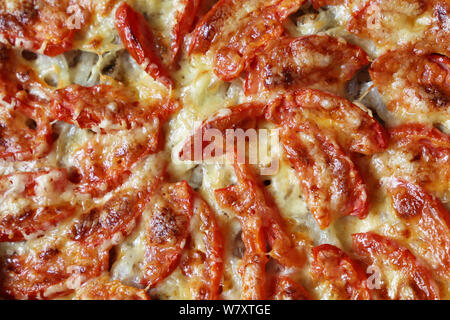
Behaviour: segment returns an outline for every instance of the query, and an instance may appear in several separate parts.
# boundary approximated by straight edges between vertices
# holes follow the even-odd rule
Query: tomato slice
[[[367,111],[345,99],[336,95],[313,89],[301,89],[273,103],[266,114],[266,118],[282,126],[294,129],[308,121],[313,122],[325,133],[333,135],[342,147],[353,152],[369,155],[382,151],[387,147],[387,135],[382,125]]]
[[[367,276],[366,274],[358,263],[350,258],[344,251],[330,244],[325,244],[312,248],[313,261],[311,265],[311,271],[314,278],[319,281],[326,281],[330,283],[332,287],[342,299],[361,300],[372,300],[372,295],[370,291],[367,287]]]
[[[323,229],[327,228],[332,221],[338,217],[350,215],[357,216],[362,219],[368,215],[368,197],[367,188],[353,162],[331,138],[326,136],[312,123],[305,123],[297,130],[283,128],[281,132],[281,142],[287,158],[293,166],[299,177],[307,205],[319,225]]]
[[[369,63],[368,56],[363,50],[356,46],[348,43],[344,40],[326,35],[309,35],[304,37],[294,38],[282,38],[274,40],[268,44],[268,48],[256,56],[249,68],[245,83],[245,94],[257,94],[266,90],[271,92],[276,91],[298,89],[304,87],[319,86],[335,92],[341,92],[346,82],[351,79],[358,70]]]
[[[154,194],[151,200],[152,215],[146,223],[146,250],[143,264],[144,266],[142,284],[148,287],[153,287],[173,272],[178,265],[189,235],[189,227],[191,219],[193,215],[193,191],[185,180],[175,184],[166,184],[162,186],[158,193]]]
[[[184,274],[189,277],[189,283],[190,291],[194,292],[193,298],[197,300],[215,300],[220,299],[221,284],[223,273],[224,239],[214,213],[206,202],[197,194],[194,200],[194,212],[195,222],[194,227],[199,229],[203,239],[203,244],[205,248],[204,252],[197,249],[201,244],[195,243],[195,238],[191,236],[190,249],[185,252],[186,257],[182,258],[181,267]]]
[[[349,31],[356,34],[361,37],[370,39],[379,45],[383,46],[387,45],[391,48],[397,47],[399,41],[402,41],[402,31],[406,31],[416,27],[415,22],[419,17],[427,11],[427,1],[423,0],[378,0],[374,1],[368,1],[361,5],[355,4],[351,0],[352,12],[352,17],[348,23],[347,27]],[[407,39],[413,42],[420,39],[423,33],[419,31],[415,34],[415,39]]]
[[[420,187],[400,179],[394,179],[389,188],[393,206],[398,216],[407,223],[409,227],[413,232],[409,240],[413,244],[415,239],[418,243],[418,249],[420,253],[439,274],[446,279],[450,279],[450,213],[443,205],[440,201]]]
[[[56,56],[72,49],[75,32],[79,30],[85,25],[89,18],[90,14],[86,1],[76,0],[65,0],[56,2],[49,0],[41,0],[32,2],[25,0],[17,0],[12,10],[5,2],[0,3],[0,33],[10,45],[42,53],[49,56]]]
[[[224,135],[225,135],[227,129],[233,129],[254,127],[258,119],[263,119],[265,111],[265,105],[258,103],[252,102],[235,106],[229,109],[221,110],[203,122],[203,123],[185,143],[183,148],[180,152],[179,156],[181,160],[205,160],[209,155],[204,155],[203,151],[209,144],[206,138],[208,130],[217,130]],[[220,156],[220,154],[215,154],[212,156]]]
[[[63,193],[70,190],[70,184],[66,170],[61,169],[54,169],[49,171],[44,171],[33,173],[17,173],[0,177],[0,195],[2,195],[5,207],[0,218],[0,242],[12,242],[29,240],[31,238],[41,235],[53,227],[59,222],[71,216],[75,213],[75,207],[71,204],[69,199],[61,199]]]
[[[396,298],[405,299],[435,300],[440,298],[439,288],[432,276],[430,271],[424,265],[421,260],[417,258],[406,248],[397,243],[395,240],[387,238],[372,232],[366,233],[352,234],[354,248],[362,255],[366,257],[382,270],[387,270],[390,268],[400,273],[406,278],[400,285],[409,286],[411,289],[405,288],[396,288]]]
[[[131,6],[125,2],[120,5],[116,12],[116,18],[115,25],[121,39],[126,49],[139,65],[143,67],[148,74],[168,88],[173,87],[173,82],[167,69],[163,63],[157,49],[157,45],[151,29],[143,15],[135,11]]]
[[[213,48],[215,54],[214,69],[217,76],[225,81],[231,81],[239,76],[259,50],[267,44],[270,40],[281,36],[284,31],[282,23],[290,14],[298,10],[304,1],[284,0],[272,0],[268,1],[260,0],[255,1],[237,0],[219,0],[198,24],[193,33],[190,49],[190,53],[205,53]]]
[[[439,196],[446,196],[450,187],[450,164],[448,160],[450,157],[450,137],[435,128],[419,124],[407,124],[391,129],[389,133],[391,138],[391,146],[387,151],[395,157],[398,156],[405,158],[409,161],[407,170],[401,166],[397,167],[393,166],[393,175],[404,177],[431,192],[435,193]]]
[[[304,256],[295,245],[293,240],[286,230],[284,222],[273,200],[256,178],[248,165],[236,163],[234,167],[238,180],[238,184],[215,191],[216,199],[221,207],[233,210],[241,223],[242,235],[246,250],[240,265],[240,272],[243,284],[242,299],[265,299],[268,294],[266,283],[265,267],[268,261],[267,255],[278,261],[282,265],[288,267],[300,267],[304,262]],[[266,241],[270,245],[270,250],[267,254]]]
[[[450,67],[450,59],[445,56],[434,54],[420,54],[416,53],[411,49],[406,48],[388,52],[375,60],[370,69],[370,73],[373,80],[389,110],[391,110],[396,116],[405,121],[418,121],[423,122],[424,118],[431,123],[439,123],[450,116],[450,75],[449,71]],[[409,94],[402,94],[407,91]]]
[[[81,288],[77,290],[75,295],[74,300],[150,300],[145,290],[139,289],[121,284],[119,281],[115,280],[114,281],[110,280],[108,275],[104,274],[98,278],[90,280],[84,284]]]
[[[0,159],[11,161],[23,161],[36,160],[45,156],[50,150],[53,141],[51,126],[44,107],[48,104],[47,100],[38,96],[31,92],[40,92],[44,97],[48,93],[42,83],[38,81],[36,76],[30,69],[19,62],[12,50],[7,49],[0,44],[0,97],[0,140]]]
[[[165,120],[170,112],[176,109],[177,104],[173,102],[163,102],[152,105],[141,105],[133,94],[123,86],[115,85],[98,85],[91,87],[84,87],[77,85],[73,85],[56,91],[52,97],[53,101],[51,107],[53,117],[59,120],[74,124],[83,129],[88,129],[103,133],[108,133],[120,130],[125,130],[144,125],[147,121],[152,121],[152,117],[156,117],[160,116],[161,120]]]
[[[287,276],[280,276],[275,279],[274,284],[274,292],[271,298],[273,300],[311,300],[311,298],[307,291],[297,282],[293,280]]]
[[[177,58],[184,39],[186,35],[192,31],[195,20],[197,16],[197,13],[201,7],[203,0],[181,0],[183,7],[177,14],[176,18],[177,22],[172,31],[173,38],[171,46],[171,60],[172,64],[175,63]]]

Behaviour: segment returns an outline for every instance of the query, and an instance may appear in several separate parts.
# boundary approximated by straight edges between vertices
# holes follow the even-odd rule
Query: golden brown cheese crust
[[[399,0],[269,0],[98,0],[5,0],[0,5],[0,209],[0,297],[10,299],[220,299],[450,299],[450,218],[449,7],[447,1]],[[270,141],[271,155],[257,164],[242,164],[231,154],[225,164],[194,161],[195,139],[213,129],[220,134],[237,129],[279,129],[280,141]],[[280,164],[271,176],[258,173],[272,163]],[[208,143],[200,143],[201,151],[208,148]]]

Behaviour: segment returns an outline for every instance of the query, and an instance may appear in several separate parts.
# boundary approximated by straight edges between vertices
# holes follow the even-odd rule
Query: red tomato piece
[[[275,279],[274,284],[274,292],[271,298],[273,300],[311,300],[311,298],[307,291],[297,282],[286,276],[280,276]]]
[[[256,1],[234,0],[220,0],[204,17],[198,24],[194,31],[190,47],[190,53],[205,53],[212,48],[215,52],[214,71],[218,77],[225,81],[230,81],[238,77],[242,71],[246,68],[251,60],[269,41],[282,35],[284,31],[282,23],[290,14],[298,10],[304,1],[284,0]]]
[[[239,182],[235,185],[215,191],[216,198],[221,207],[232,209],[236,214],[241,223],[242,235],[246,250],[240,266],[240,272],[243,284],[242,299],[262,299],[267,298],[266,278],[265,267],[268,261],[267,254],[285,267],[300,267],[304,261],[303,255],[296,247],[293,240],[287,232],[281,216],[273,200],[257,180],[249,167],[244,164],[235,164],[235,171]],[[270,247],[270,251],[267,253],[266,241]]]
[[[405,42],[401,35],[401,31],[409,31],[416,27],[415,23],[417,19],[429,9],[426,0],[372,0],[364,2],[361,6],[357,1],[350,1],[345,5],[352,9],[352,17],[348,23],[347,27],[349,31],[356,34],[361,37],[370,39],[379,45],[388,45],[393,48],[400,43]],[[423,32],[417,31],[413,40],[418,40],[423,36]]]
[[[176,18],[177,22],[175,26],[172,31],[173,38],[171,46],[171,60],[172,64],[175,63],[184,40],[185,36],[192,31],[193,25],[198,12],[201,7],[203,0],[180,0],[183,5],[183,9],[177,13],[177,17]]]
[[[220,298],[220,287],[223,274],[224,241],[223,236],[214,213],[206,202],[197,195],[194,204],[194,215],[198,217],[200,225],[199,227],[200,231],[203,235],[203,241],[206,251],[205,253],[192,250],[188,251],[188,261],[183,263],[183,270],[185,274],[192,278],[190,287],[193,288],[195,284],[198,289],[194,298],[197,300],[216,300]]]
[[[326,136],[312,123],[305,122],[302,126],[296,130],[283,128],[281,132],[281,142],[287,158],[291,163],[299,176],[305,199],[309,209],[321,228],[325,229],[336,217],[349,215],[357,216],[361,219],[365,218],[368,213],[368,197],[367,188],[353,162],[331,138]]]
[[[382,125],[367,111],[345,99],[336,95],[313,89],[302,89],[297,91],[292,95],[287,95],[280,101],[275,102],[266,114],[266,118],[280,125],[294,129],[303,123],[309,121],[313,121],[323,132],[332,134],[343,148],[350,151],[370,155],[384,150],[387,146],[387,135]]]
[[[144,260],[144,270],[142,284],[148,287],[153,287],[173,272],[178,265],[189,235],[189,227],[191,219],[193,215],[193,191],[186,181],[174,184],[165,184],[161,188],[152,198],[152,215],[146,223],[146,250]]]
[[[402,167],[394,168],[393,174],[397,176],[408,176],[408,180],[417,184],[434,193],[444,196],[448,191],[450,187],[450,137],[437,129],[419,124],[405,124],[390,130],[391,145],[387,152],[404,154],[409,161],[408,169],[405,173]]]
[[[70,184],[66,170],[55,169],[50,171],[44,171],[33,173],[17,173],[5,176],[0,176],[0,194],[2,197],[5,205],[9,203],[15,203],[13,212],[7,206],[2,213],[0,220],[0,242],[24,241],[42,234],[53,227],[59,222],[67,218],[75,213],[75,207],[71,205],[70,201],[61,199],[61,195],[66,191],[70,190]]]
[[[3,1],[0,5],[0,33],[10,45],[42,53],[49,56],[55,56],[65,52],[71,50],[75,32],[81,29],[86,23],[89,18],[90,12],[89,8],[90,4],[86,5],[86,1],[78,0],[61,0],[56,2],[49,0],[37,0],[33,1],[23,0],[17,0],[13,10]]]
[[[125,2],[116,10],[116,20],[115,22],[116,28],[123,43],[127,50],[137,63],[143,67],[148,74],[168,88],[173,87],[173,82],[167,69],[163,63],[157,49],[157,45],[154,38],[153,33],[151,29],[143,15],[137,12]]]
[[[312,248],[313,261],[311,265],[311,271],[314,278],[319,281],[326,281],[330,283],[333,289],[337,291],[338,296],[342,299],[361,300],[372,300],[372,295],[366,284],[367,278],[366,274],[358,263],[350,258],[344,251],[332,245],[326,244]]]
[[[435,300],[440,298],[439,288],[432,276],[430,271],[424,265],[421,260],[417,258],[406,248],[397,243],[396,241],[371,232],[367,233],[352,234],[354,248],[360,254],[366,257],[383,270],[383,268],[391,268],[401,273],[406,278],[399,285],[408,286],[412,289],[407,291],[405,295],[401,292],[402,288],[397,289],[398,292],[396,298],[407,299]],[[411,291],[413,292],[411,297]]]
[[[405,121],[420,121],[427,120],[433,123],[437,123],[450,116],[450,75],[449,71],[450,67],[450,59],[445,56],[434,54],[429,54],[425,55],[416,53],[411,49],[406,48],[388,52],[375,60],[371,67],[370,72],[372,78],[389,110],[393,112],[396,116]]]
[[[332,37],[327,35],[309,35],[304,37],[294,38],[282,38],[273,40],[263,52],[255,57],[248,70],[245,85],[245,94],[258,94],[265,90],[270,91],[299,89],[305,87],[319,86],[335,92],[340,92],[347,81],[351,79],[358,70],[369,63],[367,54],[357,46],[347,43],[344,39]]]
[[[391,196],[393,206],[398,216],[407,223],[407,224],[413,232],[409,242],[418,241],[420,253],[439,274],[446,279],[450,279],[450,213],[443,205],[440,201],[420,187],[400,179],[394,179],[389,187],[389,192]]]
[[[59,120],[74,124],[83,129],[90,129],[102,133],[130,129],[138,126],[142,126],[147,122],[152,121],[152,118],[159,117],[164,121],[176,108],[177,104],[172,102],[157,103],[153,106],[145,106],[140,104],[135,96],[127,88],[117,85],[113,86],[109,85],[98,85],[91,87],[84,87],[77,85],[72,85],[63,89],[57,90],[53,96],[53,101],[51,107],[53,116]]]

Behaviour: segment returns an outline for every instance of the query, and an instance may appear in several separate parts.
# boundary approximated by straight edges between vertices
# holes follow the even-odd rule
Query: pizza
[[[208,299],[303,300],[450,299],[450,2],[443,0],[5,0],[0,2],[0,298],[5,299],[74,299],[89,300]]]

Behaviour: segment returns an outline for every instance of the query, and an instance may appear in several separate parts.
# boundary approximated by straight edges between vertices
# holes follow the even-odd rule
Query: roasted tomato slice
[[[384,161],[390,168],[392,175],[400,176],[423,187],[429,191],[435,193],[439,196],[446,196],[450,187],[450,137],[437,129],[419,124],[409,124],[390,129],[391,144],[387,153],[391,160]],[[397,158],[401,158],[408,162],[407,167],[398,162]]]
[[[162,121],[175,109],[177,104],[173,102],[167,102],[155,103],[155,105],[143,105],[139,104],[138,99],[125,87],[118,85],[113,86],[109,85],[98,85],[91,87],[84,87],[77,85],[72,85],[63,89],[57,90],[53,96],[53,101],[51,107],[53,116],[59,120],[74,124],[81,128],[103,133],[129,129],[139,126],[143,126],[147,121],[152,121],[151,117],[160,117]]]
[[[63,194],[70,191],[71,187],[66,170],[55,169],[50,171],[44,171],[33,173],[17,173],[0,177],[0,195],[4,204],[4,208],[0,217],[0,242],[23,241],[41,235],[46,231],[53,227],[59,222],[74,214],[76,209],[70,202],[70,196]]]
[[[35,160],[43,157],[49,152],[53,141],[51,126],[43,105],[47,105],[48,101],[30,93],[32,92],[38,92],[46,97],[47,92],[42,84],[37,79],[35,74],[27,67],[20,62],[13,51],[5,48],[0,43],[0,155],[0,159],[22,161]]]
[[[297,282],[293,280],[287,276],[278,276],[274,281],[274,292],[271,299],[276,300],[311,300],[311,298],[307,291]]]
[[[313,89],[303,89],[297,91],[291,95],[287,95],[281,100],[275,102],[268,110],[266,118],[280,125],[294,129],[308,121],[314,122],[323,132],[332,134],[343,148],[350,151],[370,155],[384,150],[387,146],[387,135],[384,129],[378,121],[373,118],[371,114],[367,111],[345,99],[336,95]]]
[[[173,40],[171,46],[171,59],[172,65],[176,60],[178,55],[181,47],[183,43],[185,36],[192,31],[193,25],[197,15],[197,13],[201,6],[204,0],[180,0],[183,7],[181,10],[177,12],[176,17],[177,22],[172,31]]]
[[[65,52],[71,50],[75,32],[85,25],[89,17],[89,9],[86,1],[76,0],[64,0],[55,2],[50,0],[37,0],[33,1],[25,0],[19,0],[14,2],[13,8],[4,1],[0,4],[0,34],[10,45],[42,53],[49,56],[55,56]]]
[[[392,286],[398,286],[388,290],[391,298],[400,299],[413,299],[430,300],[439,299],[440,295],[438,286],[427,267],[406,248],[397,243],[396,241],[371,232],[367,233],[352,234],[354,248],[360,254],[366,257],[377,267],[386,274],[393,271],[398,272],[403,276],[402,281],[397,284],[388,280],[387,285]]]
[[[142,284],[148,287],[154,287],[171,273],[177,266],[188,238],[190,222],[193,215],[193,191],[186,181],[174,184],[164,184],[159,191],[152,196],[151,205],[152,210],[151,215],[145,223],[146,227],[146,249],[143,266],[144,265]]]
[[[192,298],[199,300],[216,300],[220,298],[220,287],[222,279],[223,271],[224,239],[214,213],[206,202],[201,197],[197,195],[194,201],[194,217],[192,222],[193,226],[191,229],[195,230],[199,230],[202,235],[202,242],[205,249],[204,252],[195,248],[202,248],[202,244],[196,243],[194,237],[191,237],[191,248],[186,252],[181,264],[181,268],[184,274],[190,278],[189,283],[190,291],[194,292]]]
[[[153,154],[161,150],[163,146],[162,129],[164,122],[168,117],[178,106],[178,104],[171,104],[168,106],[163,106],[142,117],[134,118],[126,116],[127,120],[135,126],[128,130],[122,130],[105,134],[96,134],[78,149],[74,154],[74,174],[75,180],[79,185],[77,189],[81,192],[89,192],[94,196],[98,196],[110,191],[126,180],[135,164],[149,154]],[[140,110],[136,110],[136,114],[140,114]],[[133,111],[123,111],[128,112],[133,113]]]
[[[427,1],[423,0],[374,0],[370,1],[366,1],[361,5],[358,4],[359,1],[350,1],[345,4],[353,7],[352,12],[352,16],[347,26],[349,31],[356,34],[361,37],[370,39],[379,45],[384,46],[394,47],[405,41],[402,37],[405,33],[414,30],[418,30],[414,34],[414,39],[407,39],[411,41],[420,39],[426,26],[420,25],[417,21],[419,17],[427,11],[428,7]]]
[[[98,278],[90,280],[83,285],[80,289],[76,290],[76,293],[73,299],[76,300],[150,300],[145,290],[139,289],[121,284],[118,280],[110,280],[108,275],[104,274]]]
[[[335,289],[338,299],[367,300],[371,300],[372,296],[371,292],[367,287],[367,276],[366,274],[358,263],[350,258],[344,251],[332,245],[326,244],[312,248],[313,260],[311,266],[311,271],[313,276],[316,280],[329,282],[333,291]]]
[[[220,0],[198,24],[193,34],[190,49],[190,53],[205,53],[212,48],[215,54],[214,69],[217,76],[225,81],[230,81],[238,77],[258,51],[267,44],[270,40],[280,36],[284,31],[282,24],[285,19],[302,5],[304,1],[284,0],[259,0],[255,1],[235,0]]]
[[[216,198],[221,207],[231,209],[235,212],[241,224],[242,230],[242,236],[246,250],[240,266],[240,270],[243,286],[242,299],[263,299],[267,297],[265,266],[268,261],[268,255],[286,267],[298,267],[303,264],[304,258],[287,231],[282,218],[273,200],[260,184],[248,165],[235,163],[235,170],[238,180],[238,184],[214,191]],[[266,243],[271,247],[268,253]]]
[[[160,82],[165,86],[169,88],[173,87],[173,82],[166,67],[162,62],[158,48],[151,29],[143,15],[137,12],[125,2],[116,10],[116,20],[115,22],[116,28],[123,43],[127,50],[137,63],[142,66],[149,75]]]
[[[256,120],[263,119],[265,111],[265,106],[262,104],[253,102],[235,106],[229,109],[223,109],[203,122],[202,126],[195,131],[194,135],[187,140],[179,155],[181,160],[196,160],[203,159],[211,155],[204,154],[204,149],[211,143],[215,141],[209,142],[207,132],[210,130],[217,130],[224,135],[225,135],[227,129],[231,129],[253,127],[256,125]],[[220,154],[215,154],[211,156],[220,156]],[[224,147],[222,151],[226,150]]]
[[[327,35],[311,35],[297,38],[280,38],[269,43],[268,48],[256,56],[249,68],[245,83],[245,94],[256,94],[265,90],[270,91],[287,90],[318,86],[337,92],[342,91],[346,82],[351,79],[358,70],[369,63],[367,54],[357,46],[347,43],[344,39],[332,37]]]
[[[18,110],[9,110],[0,100],[0,159],[6,160],[21,161],[35,160],[44,157],[50,151],[53,140],[51,125],[45,118],[36,112],[35,115],[28,116]]]
[[[435,54],[421,55],[417,54],[411,49],[401,49],[394,51],[390,51],[375,60],[371,67],[370,72],[372,78],[389,110],[391,111],[402,120],[427,121],[431,124],[441,122],[444,116],[447,120],[450,116],[450,59],[444,56]]]
[[[296,130],[283,128],[281,132],[281,142],[287,158],[291,163],[299,176],[307,205],[320,227],[324,230],[336,217],[350,215],[357,216],[361,219],[365,218],[368,212],[368,196],[366,186],[353,162],[331,138],[326,136],[312,123],[305,123]]]
[[[389,192],[391,196],[393,206],[398,216],[407,223],[409,229],[412,233],[408,240],[411,244],[429,263],[443,278],[450,279],[450,212],[443,205],[440,201],[424,190],[420,187],[400,179],[393,179],[389,187]]]

